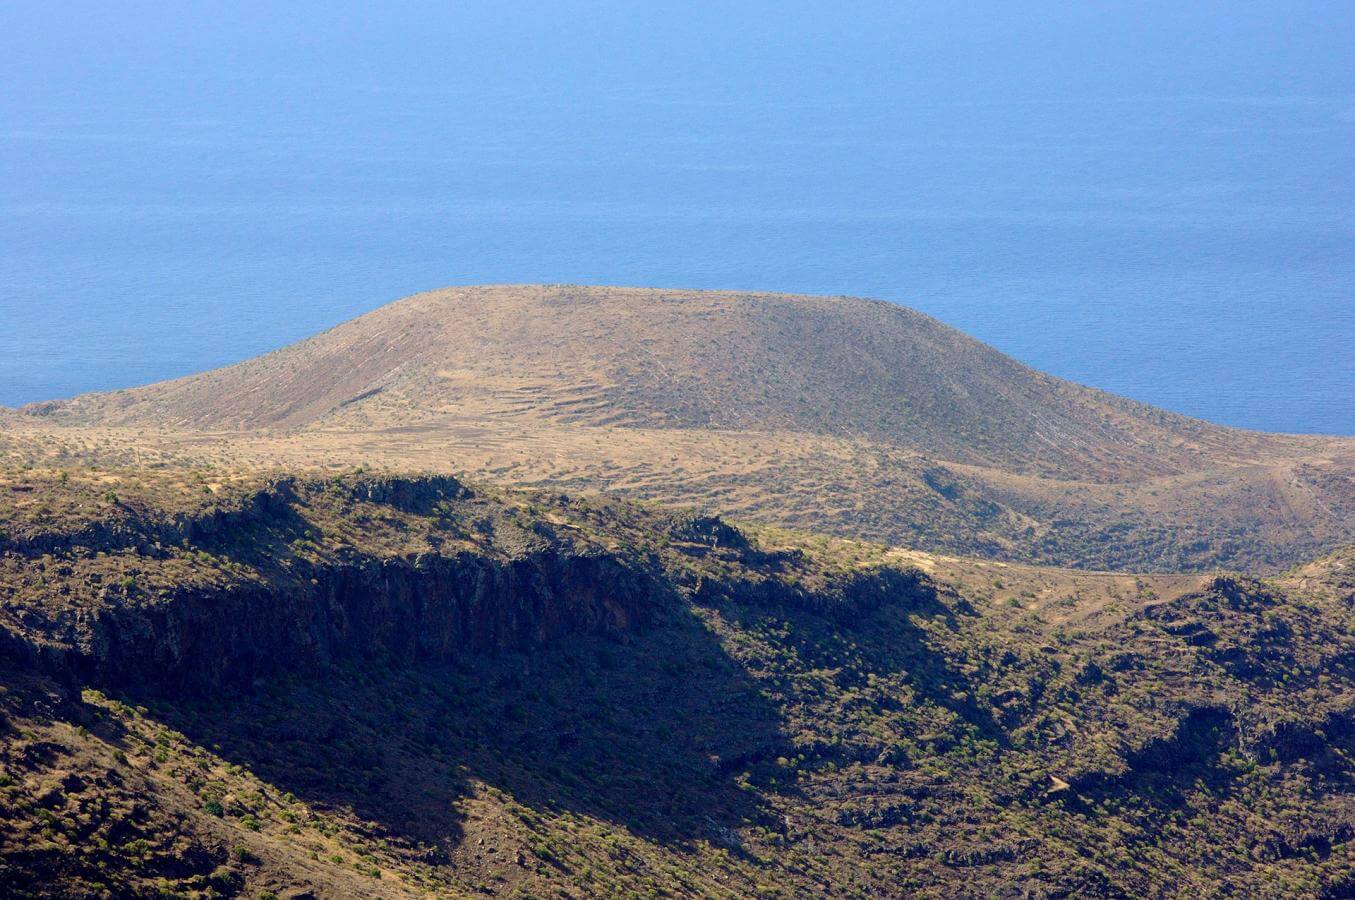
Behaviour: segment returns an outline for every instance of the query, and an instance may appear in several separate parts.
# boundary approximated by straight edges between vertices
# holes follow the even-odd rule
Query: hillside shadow
[[[901,606],[882,609],[876,613],[872,628],[862,635],[857,643],[864,657],[878,671],[901,671],[906,673],[906,680],[917,695],[950,712],[973,728],[978,735],[1004,749],[1011,744],[1007,731],[996,718],[992,708],[976,702],[971,677],[955,665],[930,634],[916,624],[909,612],[917,612],[924,616],[941,615],[944,628],[956,636],[961,632],[956,613],[945,606],[943,614]]]
[[[753,792],[740,788],[721,761],[730,758],[776,758],[787,744],[778,712],[689,611],[680,611],[667,623],[621,639],[573,637],[552,648],[492,657],[469,655],[455,664],[392,669],[369,662],[309,675],[283,676],[249,690],[204,700],[147,701],[155,715],[196,742],[213,748],[227,761],[244,765],[277,788],[318,806],[347,809],[394,837],[421,845],[428,862],[445,862],[463,835],[461,802],[482,782],[503,790],[524,807],[543,813],[565,810],[610,821],[648,839],[673,845],[703,840],[732,847],[731,831],[751,821],[777,828]],[[748,777],[766,784],[776,773],[754,768]]]
[[[840,608],[815,609],[789,604],[735,604],[721,607],[721,612],[744,629],[759,631],[771,622],[776,629],[777,642],[793,650],[803,668],[838,670],[837,683],[846,689],[867,683],[869,675],[901,674],[916,696],[951,712],[979,736],[1005,748],[1010,745],[1009,736],[990,709],[974,701],[969,676],[952,663],[934,637],[913,618],[934,619],[938,626],[963,641],[961,619],[975,614],[966,601],[956,597],[943,598],[929,582],[912,583],[901,578],[892,583],[882,601],[861,603],[845,600]]]
[[[1154,815],[1165,815],[1189,807],[1191,794],[1203,784],[1224,797],[1233,795],[1239,773],[1222,763],[1221,754],[1237,740],[1236,725],[1230,712],[1222,708],[1208,706],[1193,709],[1179,721],[1174,732],[1125,755],[1124,771],[1116,774],[1096,773],[1074,782],[1076,793],[1060,798],[1067,807],[1084,811],[1111,798],[1136,797]]]

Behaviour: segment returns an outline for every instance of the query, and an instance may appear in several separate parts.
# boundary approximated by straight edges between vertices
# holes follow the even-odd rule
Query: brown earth
[[[1039,373],[922,314],[888,303],[850,298],[557,286],[454,288],[410,297],[289,347],[231,367],[146,387],[34,405],[0,420],[0,453],[13,462],[179,463],[290,469],[372,467],[467,473],[507,484],[616,492],[637,498],[703,505],[752,520],[963,555],[1066,566],[1166,571],[1230,568],[1275,572],[1355,539],[1355,439],[1249,433],[1190,419]]]

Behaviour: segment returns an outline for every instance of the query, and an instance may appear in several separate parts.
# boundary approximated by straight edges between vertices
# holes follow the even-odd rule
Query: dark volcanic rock
[[[382,658],[401,662],[444,661],[461,652],[527,649],[574,633],[609,634],[636,627],[651,619],[672,591],[658,579],[611,556],[544,553],[508,562],[467,553],[449,557],[428,554],[412,559],[358,559],[347,565],[317,568],[302,578],[264,585],[248,583],[216,591],[184,590],[163,603],[80,610],[52,625],[52,636],[67,649],[27,653],[91,683],[159,689],[170,692],[197,692],[248,681],[276,671],[313,667],[349,658]]]

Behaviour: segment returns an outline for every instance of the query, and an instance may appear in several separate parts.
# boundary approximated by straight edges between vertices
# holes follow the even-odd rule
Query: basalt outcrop
[[[129,505],[121,516],[66,532],[50,530],[7,541],[3,560],[34,575],[23,603],[11,602],[0,618],[0,653],[75,683],[176,695],[240,686],[281,671],[308,671],[356,659],[401,665],[446,662],[466,653],[525,651],[576,635],[619,637],[671,614],[682,601],[795,604],[849,617],[889,601],[920,604],[934,601],[936,586],[918,571],[877,568],[824,579],[803,579],[803,553],[767,553],[754,548],[743,534],[714,516],[653,514],[653,536],[672,549],[671,558],[608,545],[603,530],[592,536],[544,517],[525,522],[519,512],[448,477],[359,476],[334,480],[277,479],[203,511],[167,516]],[[546,501],[568,507],[570,499],[557,496]]]
[[[607,635],[641,627],[673,603],[674,588],[656,565],[614,553],[585,540],[562,540],[500,521],[503,511],[488,503],[475,507],[481,525],[492,533],[479,544],[443,545],[448,518],[429,517],[437,504],[467,500],[472,494],[452,478],[402,479],[386,477],[335,483],[276,482],[224,510],[163,520],[145,516],[70,533],[50,533],[6,544],[10,561],[22,560],[39,573],[49,604],[10,610],[0,634],[0,647],[9,656],[77,682],[176,694],[244,684],[278,671],[306,670],[357,658],[403,664],[447,661],[462,653],[525,650],[575,634]],[[414,514],[384,519],[377,526],[403,538],[417,518],[425,529],[422,549],[365,547],[348,541],[321,549],[324,516],[362,516],[383,511]]]

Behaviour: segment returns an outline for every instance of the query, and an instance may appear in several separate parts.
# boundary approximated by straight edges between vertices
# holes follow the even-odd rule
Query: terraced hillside
[[[93,451],[104,462],[146,459],[239,466],[384,466],[471,473],[503,483],[617,492],[644,499],[705,504],[764,522],[879,540],[947,553],[1100,568],[1276,570],[1355,540],[1355,439],[1246,433],[1183,417],[1038,373],[928,317],[893,304],[848,298],[553,286],[454,288],[410,297],[290,347],[232,367],[157,385],[30,406],[0,429],[0,446],[11,460],[57,464]]]
[[[952,896],[1348,896],[1355,887],[1355,662],[1349,552],[1312,563],[1281,579],[1093,573],[954,558],[769,528],[737,529],[716,518],[599,498],[505,491],[452,478],[349,474],[319,478],[168,468],[113,469],[9,469],[0,474],[0,886],[4,895],[375,896],[453,895]]]

